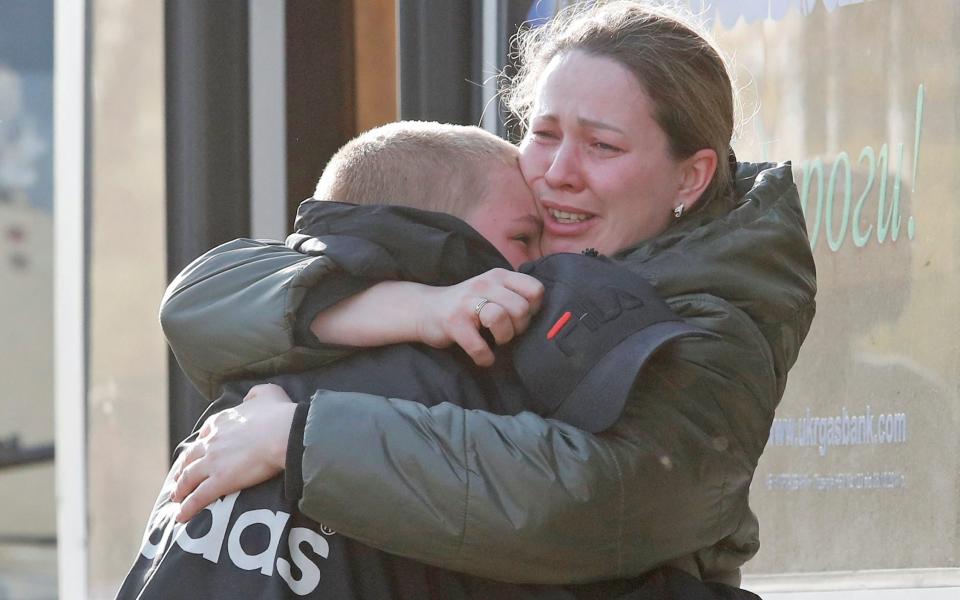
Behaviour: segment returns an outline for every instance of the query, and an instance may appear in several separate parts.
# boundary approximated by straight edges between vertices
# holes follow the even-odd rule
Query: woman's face
[[[544,221],[542,248],[544,253],[579,252],[590,246],[607,255],[661,233],[669,225],[682,182],[682,164],[670,155],[667,136],[652,117],[653,104],[632,73],[612,59],[572,51],[554,58],[540,79],[527,134],[521,146],[521,170],[535,197]]]

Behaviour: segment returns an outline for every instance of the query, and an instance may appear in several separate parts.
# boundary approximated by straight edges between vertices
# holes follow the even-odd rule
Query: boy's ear
[[[717,168],[718,160],[716,152],[712,149],[705,148],[698,151],[682,161],[681,170],[681,178],[677,198],[679,202],[683,204],[686,211],[694,207],[712,180]]]

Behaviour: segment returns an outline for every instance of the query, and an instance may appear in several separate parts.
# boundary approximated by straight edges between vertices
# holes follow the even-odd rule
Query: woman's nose
[[[544,179],[551,188],[568,188],[575,191],[582,188],[583,182],[580,157],[575,144],[562,143],[556,147],[551,159],[550,164],[545,174]]]

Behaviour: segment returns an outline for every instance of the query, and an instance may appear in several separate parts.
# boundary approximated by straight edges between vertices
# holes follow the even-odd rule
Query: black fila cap
[[[610,427],[621,415],[631,388],[643,366],[655,352],[671,341],[683,337],[717,337],[713,333],[688,323],[674,313],[641,276],[606,258],[573,254],[555,254],[522,266],[520,270],[540,280],[546,286],[543,305],[525,333],[513,347],[514,368],[542,416],[559,419],[589,432],[597,433]]]

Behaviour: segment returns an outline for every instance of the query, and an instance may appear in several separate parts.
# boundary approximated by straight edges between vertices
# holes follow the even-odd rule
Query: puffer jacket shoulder
[[[266,377],[289,371],[318,367],[344,355],[347,350],[334,347],[317,349],[299,345],[294,338],[296,312],[307,291],[338,267],[327,256],[309,256],[288,248],[281,242],[246,239],[237,239],[214,248],[193,261],[170,283],[161,301],[160,320],[163,331],[178,362],[189,379],[207,399],[215,398],[222,383],[230,379]]]

